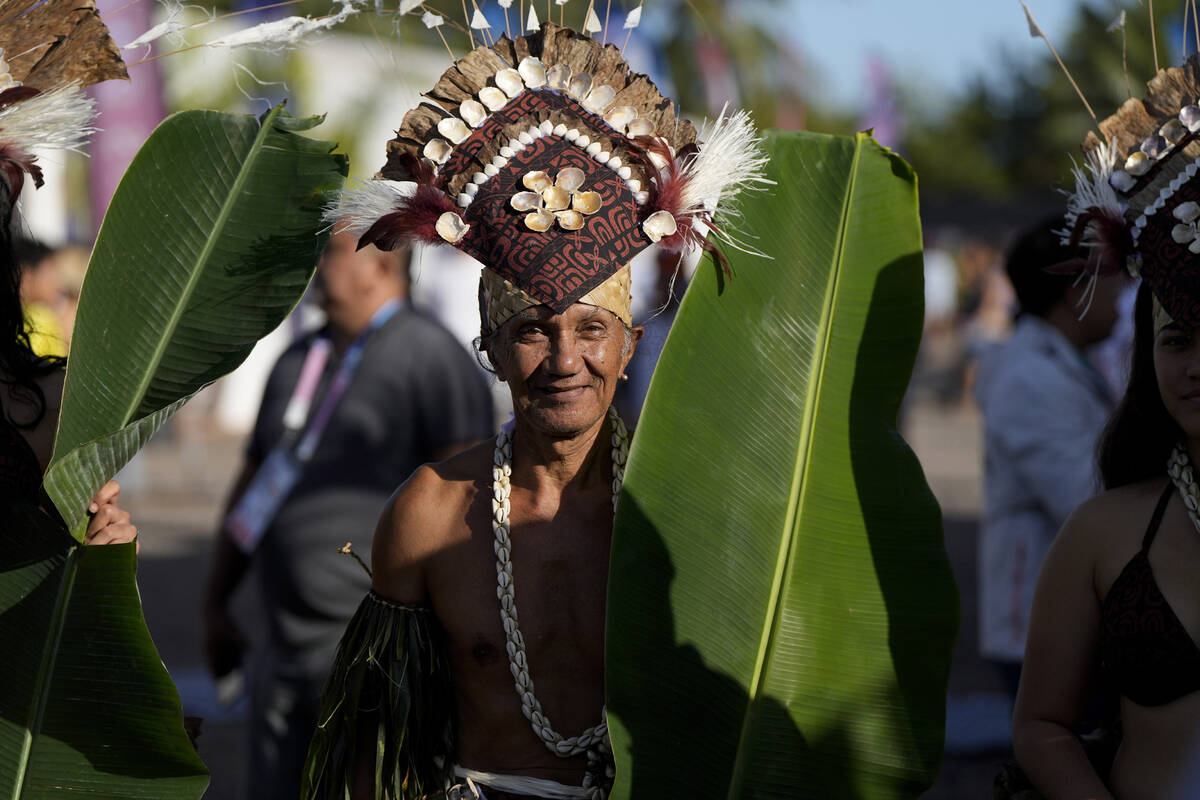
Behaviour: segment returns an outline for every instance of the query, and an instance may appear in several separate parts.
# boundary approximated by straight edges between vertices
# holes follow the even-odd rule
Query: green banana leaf
[[[934,781],[942,753],[946,685],[958,618],[957,594],[943,546],[940,513],[916,459],[896,430],[897,413],[914,363],[923,315],[922,261],[915,174],[903,160],[862,133],[854,138],[774,131],[766,139],[775,187],[743,203],[744,226],[773,261],[731,252],[732,281],[703,264],[687,292],[652,382],[632,449],[614,531],[606,629],[607,707],[617,770],[614,800],[672,797],[737,798],[915,798]]]
[[[323,206],[345,177],[345,156],[331,155],[333,144],[298,135],[320,123],[321,118],[294,119],[277,106],[260,122],[251,117],[208,111],[182,111],[163,122],[139,152],[122,181],[100,231],[81,296],[55,449],[55,463],[76,447],[117,430],[192,393],[241,364],[257,340],[277,326],[298,301],[310,279],[326,237],[316,235]]]
[[[0,636],[6,647],[0,675],[0,795],[23,800],[53,800],[81,796],[111,800],[146,798],[178,800],[201,797],[208,783],[207,773],[184,731],[179,698],[144,624],[135,579],[136,559],[133,545],[80,547],[58,520],[25,498],[5,498],[6,523],[0,533]]]
[[[97,489],[124,467],[174,413],[194,395],[189,395],[108,435],[73,449],[55,464],[43,479],[43,489],[54,502],[69,531],[86,531],[88,521],[87,508]]]
[[[42,485],[48,497],[40,506],[23,498],[5,498],[8,521],[0,530],[0,635],[10,648],[0,668],[0,795],[15,798],[200,798],[209,780],[183,728],[180,700],[146,630],[136,587],[134,546],[81,547],[88,500],[195,391],[241,363],[258,337],[273,329],[298,301],[314,271],[324,237],[320,235],[322,207],[347,174],[346,157],[332,154],[334,144],[299,136],[320,120],[288,118],[280,106],[258,119],[214,112],[188,111],[166,119],[140,150],[117,190],[97,241],[81,296],[53,461]]]

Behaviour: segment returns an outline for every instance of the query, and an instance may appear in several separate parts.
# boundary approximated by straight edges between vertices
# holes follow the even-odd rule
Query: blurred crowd
[[[929,234],[925,254],[925,322],[919,358],[909,390],[910,401],[933,402],[945,407],[973,407],[972,393],[980,363],[1011,336],[1020,307],[1006,268],[1006,254],[1021,231],[1012,231],[985,239],[947,227]],[[1129,284],[1117,300],[1118,318],[1106,340],[1087,348],[1088,355],[1116,393],[1124,387],[1132,333],[1133,283]]]
[[[52,248],[36,240],[27,238],[14,241],[14,251],[21,271],[20,290],[22,307],[34,352],[40,356],[65,356],[68,351],[77,308],[90,253],[90,248],[75,244]]]

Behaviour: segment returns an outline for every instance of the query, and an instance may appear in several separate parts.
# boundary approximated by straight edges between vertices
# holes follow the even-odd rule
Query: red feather
[[[436,229],[437,220],[446,212],[460,213],[454,204],[444,192],[427,183],[419,183],[413,195],[398,202],[392,212],[381,217],[364,232],[358,241],[358,250],[370,243],[383,250],[393,250],[407,243],[416,241],[439,244],[445,242]]]
[[[0,92],[0,108],[18,102],[34,97],[41,93],[38,89],[27,86],[16,86]]]
[[[1091,255],[1087,258],[1074,258],[1046,268],[1046,271],[1058,274],[1074,274],[1080,271],[1094,269],[1101,275],[1116,274],[1123,270],[1127,259],[1134,249],[1132,235],[1123,215],[1119,211],[1093,206],[1078,215],[1071,231],[1069,246],[1074,249],[1079,247],[1089,225],[1093,225],[1097,243],[1091,247]]]
[[[409,151],[404,151],[396,157],[400,167],[408,172],[411,180],[419,184],[433,184],[436,178],[432,162],[420,157]]]
[[[23,186],[25,172],[32,177],[35,187],[40,188],[43,184],[43,173],[36,163],[36,157],[24,152],[15,145],[0,143],[0,169],[3,173],[9,187],[9,201],[10,205],[15,202]]]
[[[650,187],[650,197],[647,205],[650,214],[663,209],[669,212],[676,220],[676,232],[670,236],[664,237],[657,243],[660,248],[673,252],[681,252],[692,247],[698,247],[711,255],[729,279],[733,277],[728,261],[715,242],[695,227],[694,222],[699,219],[708,230],[720,233],[710,214],[703,206],[695,208],[683,208],[683,194],[690,179],[687,168],[699,153],[699,147],[693,143],[683,147],[674,154],[665,141],[657,137],[643,136],[634,140],[647,155],[646,162],[652,165],[647,154],[654,153],[662,157],[667,163]]]

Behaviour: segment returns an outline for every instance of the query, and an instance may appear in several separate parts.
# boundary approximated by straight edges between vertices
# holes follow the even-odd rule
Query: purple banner
[[[91,87],[90,92],[97,101],[98,110],[97,131],[90,140],[89,179],[93,233],[98,228],[118,183],[141,145],[165,115],[159,60],[129,67],[130,81],[108,81]],[[131,3],[127,0],[96,0],[102,16],[118,46],[134,40],[153,25],[152,12],[157,6],[146,0]],[[122,51],[127,66],[151,55],[148,47],[135,51]]]

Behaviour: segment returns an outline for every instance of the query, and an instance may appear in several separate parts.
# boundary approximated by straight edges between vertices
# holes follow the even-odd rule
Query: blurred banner
[[[885,146],[894,148],[900,146],[905,134],[903,117],[897,95],[897,88],[887,61],[880,57],[876,56],[871,58],[868,65],[869,83],[870,88],[868,109],[858,125],[860,130],[873,130],[875,139]]]
[[[89,91],[98,103],[97,131],[90,139],[89,177],[92,231],[97,230],[117,185],[136,152],[165,115],[160,67],[161,61],[152,61],[129,68],[130,81],[108,81],[92,87]],[[96,0],[101,14],[118,46],[134,40],[152,26],[155,3],[124,0]],[[151,55],[151,47],[121,52],[127,64],[133,64]],[[156,47],[169,47],[169,43],[163,42]]]

